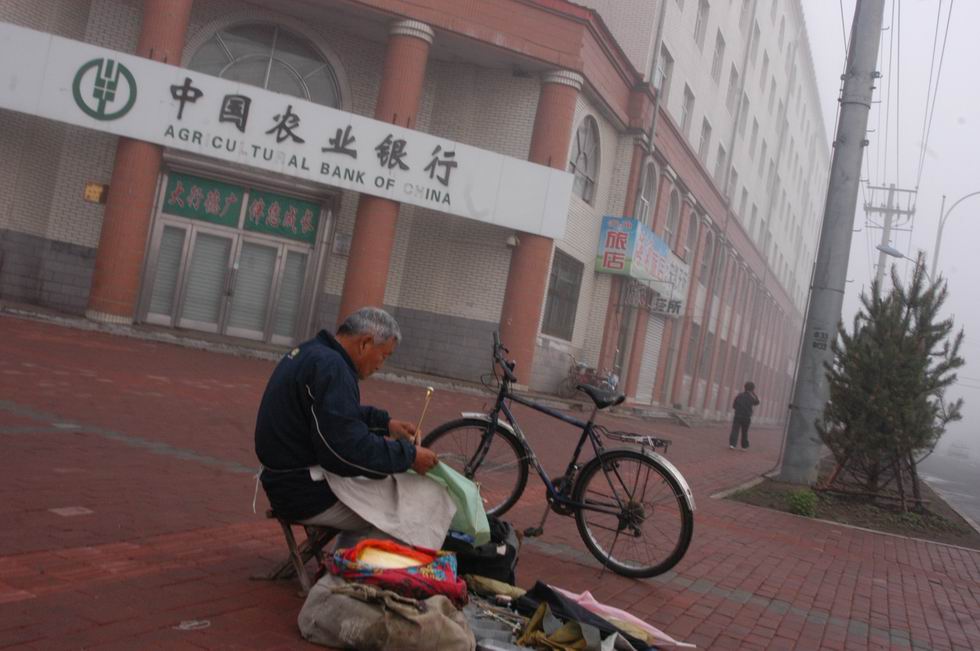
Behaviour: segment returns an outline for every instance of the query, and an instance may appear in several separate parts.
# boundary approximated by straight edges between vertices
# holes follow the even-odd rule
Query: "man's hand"
[[[439,461],[438,456],[430,449],[419,446],[415,446],[416,452],[416,456],[412,468],[416,473],[424,475],[436,465]]]
[[[392,419],[389,422],[388,430],[391,437],[395,439],[403,439],[413,441],[416,429],[414,424],[407,421]]]

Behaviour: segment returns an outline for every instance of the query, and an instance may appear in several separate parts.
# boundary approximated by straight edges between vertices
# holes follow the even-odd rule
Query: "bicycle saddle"
[[[587,394],[593,401],[598,409],[603,409],[607,407],[621,404],[625,399],[625,395],[605,390],[595,386],[581,384],[576,387]]]

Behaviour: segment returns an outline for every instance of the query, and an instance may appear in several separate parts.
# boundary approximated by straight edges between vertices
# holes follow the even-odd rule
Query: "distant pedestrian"
[[[733,402],[734,416],[729,441],[731,449],[735,449],[741,431],[741,448],[746,451],[749,447],[748,433],[754,406],[761,404],[755,392],[755,385],[751,381],[745,383],[743,392],[737,395]]]

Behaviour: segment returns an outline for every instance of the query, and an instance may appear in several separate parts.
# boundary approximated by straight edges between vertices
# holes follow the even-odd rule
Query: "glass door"
[[[181,303],[178,307],[177,327],[213,332],[220,332],[227,294],[230,292],[229,283],[230,260],[235,238],[195,227],[193,233]]]
[[[272,325],[271,339],[272,343],[290,345],[295,342],[298,324],[302,316],[303,294],[308,265],[309,254],[307,250],[286,247],[284,256],[278,276],[278,293]]]
[[[272,245],[243,240],[238,257],[233,266],[233,276],[231,284],[229,316],[225,331],[228,335],[258,340],[265,340],[270,306],[278,268],[281,257],[282,245]]]
[[[172,326],[182,278],[183,265],[190,239],[188,236],[189,228],[164,222],[156,237],[159,244],[155,252],[154,271],[149,303],[145,319],[149,323],[168,326]]]

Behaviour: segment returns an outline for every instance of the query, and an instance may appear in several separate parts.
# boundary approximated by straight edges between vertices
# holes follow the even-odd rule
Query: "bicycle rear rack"
[[[655,451],[661,449],[665,455],[671,443],[671,440],[649,435],[616,430],[610,430],[604,426],[600,425],[593,425],[594,429],[600,433],[603,437],[613,440],[634,445],[638,445],[642,448],[651,448]]]

